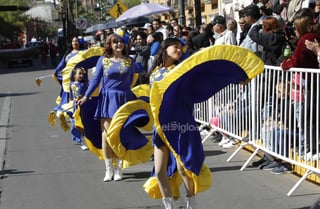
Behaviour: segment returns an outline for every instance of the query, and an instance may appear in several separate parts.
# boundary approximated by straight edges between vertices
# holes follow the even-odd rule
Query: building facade
[[[238,11],[248,5],[252,3],[252,0],[201,0],[201,23],[207,23],[211,22],[216,15],[222,15],[230,19],[234,19],[238,20]],[[149,0],[149,3],[156,3],[169,6],[173,8],[174,12],[167,14],[162,15],[161,18],[167,21],[174,17],[179,19],[180,11],[179,12],[180,4],[181,0]],[[186,25],[188,26],[195,27],[195,5],[194,0],[187,0],[183,2],[185,5],[185,9]]]

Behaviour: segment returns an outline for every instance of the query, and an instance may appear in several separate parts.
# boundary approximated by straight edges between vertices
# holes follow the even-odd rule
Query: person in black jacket
[[[264,19],[261,25],[259,24],[254,26],[248,34],[251,39],[258,44],[264,47],[263,48],[263,49],[261,57],[264,61],[266,65],[280,66],[279,65],[278,59],[281,55],[283,50],[283,48],[286,44],[285,34],[281,27],[279,22],[277,18],[270,16]],[[262,29],[262,32],[259,31]]]
[[[214,44],[213,31],[212,32],[213,26],[210,22],[209,24],[205,24],[200,26],[199,30],[199,34],[192,38],[193,45],[195,50],[199,50],[202,48],[207,47]]]
[[[150,45],[148,45],[146,41],[147,37],[147,35],[145,32],[141,31],[139,31],[136,35],[134,44],[132,48],[133,51],[135,55],[134,54],[134,59],[136,63],[136,68],[141,68],[140,69],[138,69],[139,74],[139,77],[137,82],[136,85],[148,83],[148,78],[147,80],[146,75],[148,67],[148,60],[150,56],[151,51],[150,50]]]

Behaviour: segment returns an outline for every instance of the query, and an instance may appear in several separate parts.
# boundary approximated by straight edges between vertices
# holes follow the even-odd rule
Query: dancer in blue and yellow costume
[[[164,204],[166,209],[175,209],[174,200],[180,197],[179,188],[182,181],[186,189],[187,199],[187,209],[196,209],[195,195],[210,188],[212,181],[212,175],[210,170],[204,163],[204,153],[200,135],[196,122],[193,115],[193,107],[195,103],[203,102],[226,86],[232,83],[239,83],[251,79],[264,70],[264,62],[247,49],[234,46],[215,46],[204,49],[188,58],[178,65],[175,66],[181,55],[181,45],[178,39],[168,38],[162,42],[160,51],[155,60],[154,66],[157,66],[150,77],[150,81],[152,86],[151,91],[150,103],[155,125],[155,131],[153,139],[154,145],[154,169],[151,176],[143,186],[148,195],[153,198],[162,198]]]
[[[99,86],[90,96],[90,101],[86,102],[86,104],[81,106],[81,108],[76,108],[77,111],[74,112],[72,107],[76,107],[71,99],[72,97],[70,87],[71,83],[72,70],[79,68],[89,69],[95,67],[98,60],[104,53],[104,47],[92,47],[88,49],[81,49],[81,38],[73,37],[72,42],[71,51],[66,53],[55,70],[53,77],[61,86],[60,94],[56,100],[56,106],[53,111],[50,112],[48,119],[51,125],[56,125],[55,116],[66,116],[70,114],[74,117],[76,127],[84,131],[84,139],[90,151],[96,155],[99,159],[103,159],[101,136],[100,122],[94,119],[95,110],[97,105],[99,90]],[[87,81],[89,78],[89,71],[84,76]],[[63,130],[70,130],[70,127],[65,127],[62,123]],[[66,126],[70,125],[65,121]]]
[[[76,112],[77,108],[76,104],[79,99],[83,96],[88,86],[88,81],[87,70],[81,67],[77,67],[72,70],[71,74],[70,91],[70,98],[72,99],[71,103],[73,108],[72,109],[72,115],[69,115],[72,126],[71,132],[73,137],[73,140],[77,143],[75,144],[81,145],[81,149],[83,150],[87,150],[88,148],[85,144],[83,140],[83,134],[82,130],[75,126],[74,112]]]
[[[118,34],[112,34],[106,38],[104,56],[101,56],[98,61],[96,67],[96,71],[83,98],[78,101],[79,106],[85,104],[96,88],[96,87],[100,85],[100,92],[94,118],[100,120],[102,135],[102,150],[106,168],[104,180],[105,182],[113,180],[117,181],[122,179],[122,161],[114,152],[109,145],[106,140],[108,130],[113,117],[116,112],[121,106],[130,101],[136,99],[136,98],[131,89],[135,71],[135,66],[133,60],[128,55],[128,49],[123,40]],[[113,162],[114,158],[117,166],[113,167]]]
[[[70,52],[66,52],[66,55],[62,58],[60,62],[56,68],[54,74],[53,73],[53,78],[59,83],[62,88],[61,87],[60,93],[56,101],[57,105],[55,108],[55,111],[63,111],[62,105],[63,105],[69,102],[69,95],[68,91],[69,91],[68,86],[67,87],[68,90],[66,90],[62,87],[63,85],[63,74],[62,72],[67,65],[70,59],[71,59],[78,54],[81,49],[80,46],[80,42],[78,38],[77,37],[73,37],[72,40],[71,48]],[[70,75],[71,74],[67,75],[70,76]]]

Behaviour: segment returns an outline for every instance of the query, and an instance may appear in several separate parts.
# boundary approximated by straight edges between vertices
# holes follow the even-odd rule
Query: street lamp
[[[201,25],[202,24],[201,15],[201,1],[199,0],[194,0],[195,9],[196,25],[197,27]]]
[[[75,29],[74,21],[73,8],[73,0],[55,0],[53,2],[56,9],[57,9],[61,16],[63,23],[64,28],[63,29],[66,40],[76,32]],[[57,5],[56,1],[59,3]]]
[[[68,29],[67,25],[68,15],[67,4],[66,0],[55,0],[53,1],[54,5],[55,9],[56,9],[61,17],[63,28],[63,35],[62,39],[58,40],[58,44],[60,49],[66,49],[64,50],[62,50],[63,55],[65,51],[67,48],[67,34],[68,36],[67,29]]]
[[[61,15],[63,27],[63,36],[65,40],[66,43],[67,32],[66,27],[67,14],[64,10],[63,12],[62,10]]]

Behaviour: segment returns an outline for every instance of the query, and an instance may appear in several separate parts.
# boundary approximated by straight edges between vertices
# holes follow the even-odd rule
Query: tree
[[[0,11],[0,26],[1,30],[0,31],[0,35],[1,35],[12,40],[16,34],[21,32],[22,31],[24,26],[27,24],[28,20],[23,14],[24,11],[18,11],[20,10],[16,11]],[[31,0],[0,0],[0,5],[17,6],[27,6],[31,5]]]
[[[122,2],[126,4],[128,7],[129,8],[133,7],[134,6],[139,5],[141,2],[141,0],[122,0]]]

